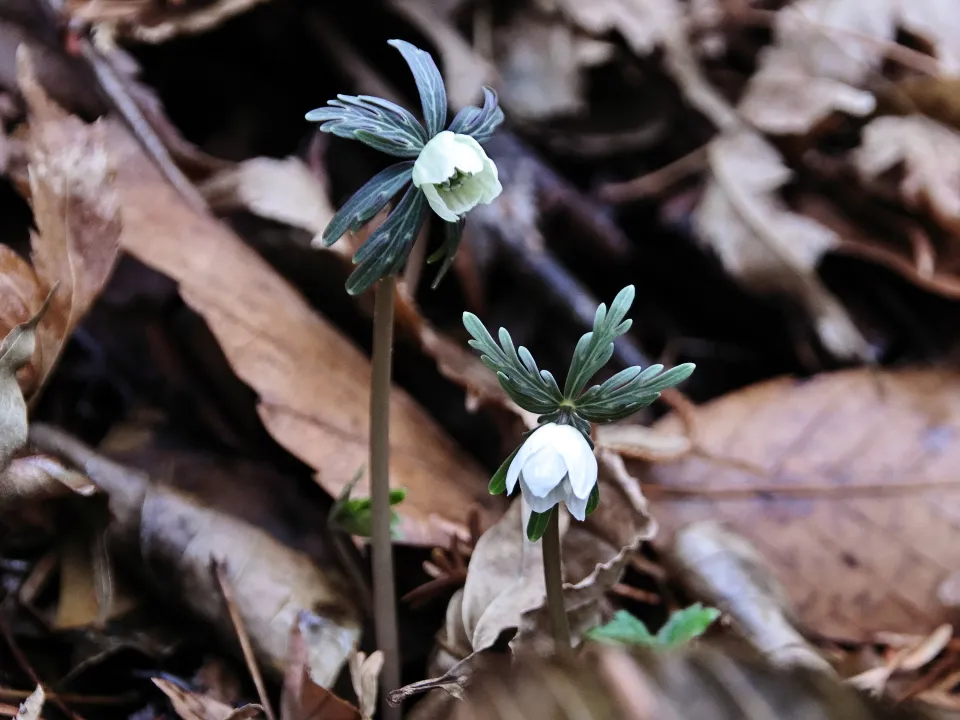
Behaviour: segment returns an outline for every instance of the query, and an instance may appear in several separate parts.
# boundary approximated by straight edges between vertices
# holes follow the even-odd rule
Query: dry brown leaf
[[[17,371],[28,363],[34,355],[37,344],[37,327],[49,304],[44,303],[39,312],[26,322],[14,326],[6,335],[0,345],[0,471],[6,470],[13,458],[26,443],[28,435],[27,407],[17,379]],[[13,481],[3,479],[1,496],[18,493],[17,484]]]
[[[661,462],[679,459],[689,453],[693,447],[692,440],[686,432],[676,433],[668,433],[638,424],[613,424],[596,426],[595,439],[598,446],[630,459],[640,459],[652,462]]]
[[[815,275],[816,265],[823,254],[838,245],[839,238],[833,231],[810,218],[790,211],[776,193],[792,175],[775,148],[757,133],[746,129],[713,139],[708,148],[711,177],[693,219],[699,235],[717,254],[728,272],[755,291],[785,293],[800,300],[813,319],[818,336],[825,347],[838,357],[868,359],[871,354],[869,346],[842,306]]]
[[[308,231],[314,234],[314,245],[318,247],[320,236],[335,212],[322,185],[303,162],[294,156],[281,160],[262,157],[249,160],[223,170],[204,182],[199,189],[214,212],[227,212],[244,209],[256,215]],[[347,243],[338,243],[330,249],[350,257],[351,253]]]
[[[357,348],[307,305],[303,298],[225,225],[193,209],[168,185],[123,127],[107,120],[107,146],[117,173],[124,228],[120,244],[137,259],[177,280],[182,298],[206,320],[237,374],[259,394],[259,413],[270,433],[292,453],[316,469],[318,482],[335,497],[367,458],[370,364]],[[391,483],[408,489],[407,499],[399,507],[401,541],[412,544],[444,545],[451,531],[461,530],[472,503],[495,510],[500,504],[486,492],[487,475],[449,439],[435,421],[404,391],[394,388],[391,409]]]
[[[871,74],[879,71],[899,27],[912,32],[931,44],[942,73],[952,75],[960,74],[960,27],[952,0],[877,0],[868,4],[852,0],[800,0],[777,13],[774,23],[774,42],[759,55],[759,68],[749,83],[739,106],[740,113],[758,129],[775,134],[805,134],[835,111],[862,117],[871,113],[876,103],[872,94],[861,88]]]
[[[38,685],[31,695],[19,706],[15,720],[38,720],[45,701],[45,693],[41,685]]]
[[[292,626],[289,645],[289,654],[284,675],[282,694],[280,704],[280,720],[361,720],[361,713],[354,707],[315,681],[311,671],[310,654],[301,626],[310,619],[302,618]],[[357,653],[353,653],[350,660],[351,674]],[[374,705],[377,690],[374,688]]]
[[[918,209],[929,211],[940,224],[955,235],[960,233],[960,134],[926,117],[916,115],[905,117],[879,117],[866,126],[863,133],[863,142],[854,155],[855,166],[863,178],[871,180],[897,167],[902,167],[903,172],[900,189],[908,205]]]
[[[166,3],[152,0],[71,0],[66,3],[70,16],[86,24],[97,25],[100,32],[150,43],[161,43],[179,36],[197,34],[212,30],[227,20],[251,9],[266,0],[215,0],[209,3],[191,2]]]
[[[106,284],[117,258],[120,223],[112,167],[105,148],[103,122],[88,125],[64,112],[47,98],[35,79],[31,55],[24,45],[18,51],[18,82],[31,110],[29,135],[27,144],[30,199],[38,232],[32,235],[32,260],[37,286],[31,293],[26,286],[27,269],[19,265],[9,286],[15,288],[16,302],[25,304],[34,313],[40,305],[30,306],[57,286],[48,313],[37,329],[38,352],[28,394],[35,394],[43,384],[56,363],[64,343]]]
[[[519,496],[504,516],[481,536],[472,554],[464,588],[456,593],[448,606],[445,625],[438,637],[438,650],[428,671],[441,677],[416,683],[390,693],[390,702],[397,702],[408,696],[436,688],[459,692],[481,655],[515,633],[509,644],[515,652],[532,650],[549,652],[549,620],[544,606],[545,592],[541,543],[528,541],[524,530],[531,511]],[[609,612],[603,593],[619,580],[630,552],[650,535],[639,533],[619,551],[562,512],[560,526],[564,566],[564,595],[574,643],[579,644],[586,630],[601,624]]]
[[[379,678],[384,662],[384,654],[380,651],[375,651],[368,657],[363,653],[358,651],[349,661],[350,676],[354,692],[357,697],[362,720],[371,720],[376,712],[378,693]]]
[[[590,34],[603,37],[613,31],[619,32],[637,55],[648,55],[663,41],[665,36],[684,21],[684,9],[677,0],[594,0],[590,2],[580,2],[576,0],[537,0],[537,5],[546,12],[559,12]]]
[[[182,720],[247,720],[263,713],[263,707],[252,703],[236,709],[206,695],[187,690],[168,680],[154,677],[153,682],[170,700],[175,710]]]
[[[830,665],[803,637],[794,626],[788,599],[774,572],[747,540],[716,522],[705,521],[693,523],[679,530],[670,546],[669,556],[684,584],[700,599],[721,611],[760,654],[778,666],[800,665],[829,672]]]
[[[759,384],[696,409],[698,442],[722,463],[693,456],[677,463],[652,466],[644,472],[644,489],[652,499],[654,515],[668,535],[692,521],[710,519],[725,522],[748,539],[776,570],[804,626],[830,637],[867,638],[879,630],[928,633],[944,621],[946,612],[937,599],[937,587],[960,563],[960,547],[955,542],[960,499],[953,471],[960,457],[960,374],[932,369],[883,372],[859,370],[820,375],[804,382],[787,378]],[[681,421],[673,416],[656,425],[665,430],[679,430]]]
[[[317,629],[307,640],[314,680],[322,685],[332,685],[360,637],[358,610],[350,597],[349,584],[337,566],[318,567],[306,555],[289,548],[255,526],[201,503],[196,497],[173,488],[154,484],[144,472],[110,461],[64,433],[38,422],[31,425],[30,442],[50,453],[65,458],[85,472],[108,497],[112,520],[109,538],[119,554],[134,558],[162,597],[184,605],[214,628],[234,647],[236,634],[210,565],[213,560],[224,561],[235,596],[235,605],[249,634],[254,651],[264,670],[280,676],[285,666],[291,628],[306,610]]]

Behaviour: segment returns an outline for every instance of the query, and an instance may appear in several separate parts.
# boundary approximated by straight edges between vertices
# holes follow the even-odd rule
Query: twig
[[[392,548],[389,465],[389,425],[392,351],[393,347],[395,278],[389,275],[377,283],[374,315],[372,373],[370,405],[370,490],[372,517],[372,555],[375,623],[378,649],[384,654],[381,688],[387,692],[400,687],[399,643]],[[383,701],[381,712],[385,720],[400,720],[400,709]]]
[[[236,605],[234,590],[227,575],[225,561],[213,560],[212,567],[219,585],[229,614],[237,635],[245,661],[259,696],[261,705],[268,720],[276,720],[262,676],[254,654],[248,633]]]
[[[29,661],[20,648],[8,626],[3,613],[0,613],[0,632],[9,648],[16,662],[27,676],[34,684],[46,687],[34,670]],[[75,720],[84,720],[83,717],[68,707],[59,696],[52,695],[48,698],[69,717]]]
[[[571,636],[565,607],[563,591],[561,544],[559,528],[560,508],[554,508],[551,512],[546,531],[542,538],[543,546],[543,564],[546,589],[546,599],[554,641],[556,655],[567,658],[572,657]]]
[[[605,184],[597,190],[597,197],[602,201],[616,204],[658,195],[684,178],[700,171],[706,167],[706,147],[702,146],[661,168],[636,178],[622,182]]]

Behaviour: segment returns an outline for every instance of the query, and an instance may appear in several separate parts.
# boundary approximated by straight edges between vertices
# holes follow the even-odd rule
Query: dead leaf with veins
[[[237,709],[232,708],[224,703],[206,695],[188,690],[168,680],[160,678],[153,678],[153,682],[169,699],[174,709],[182,720],[247,720],[263,714],[263,708],[256,704],[249,704]]]
[[[707,148],[711,174],[702,198],[694,214],[694,222],[699,237],[714,250],[729,273],[753,290],[762,293],[782,293],[798,299],[813,318],[818,336],[825,347],[838,357],[867,359],[872,355],[869,345],[836,297],[831,294],[816,275],[816,266],[823,254],[837,247],[840,239],[832,230],[807,217],[790,210],[777,193],[792,175],[775,148],[760,135],[750,130],[740,130],[714,139]]]
[[[955,236],[960,234],[960,133],[926,117],[914,115],[905,117],[883,117],[875,119],[864,128],[862,144],[853,154],[854,163],[861,177],[867,180],[874,180],[893,169],[901,169],[900,191],[907,205],[913,209],[929,212],[940,225]]]
[[[309,619],[302,616],[293,625],[290,632],[289,653],[284,674],[280,706],[280,720],[363,720],[359,710],[340,698],[314,679],[307,640],[304,636],[305,632],[309,633],[304,624],[309,624]],[[352,678],[354,674],[358,654],[353,652],[349,661]],[[376,695],[375,678],[374,678],[374,699]],[[362,703],[365,697],[358,694]]]

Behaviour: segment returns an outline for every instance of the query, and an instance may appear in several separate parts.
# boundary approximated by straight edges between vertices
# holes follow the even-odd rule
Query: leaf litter
[[[456,712],[483,713],[490,686],[520,712],[531,698],[539,712],[569,668],[540,667],[549,650],[536,548],[524,547],[516,502],[505,513],[485,492],[491,446],[512,447],[536,421],[504,398],[499,386],[463,346],[456,321],[464,306],[509,325],[529,345],[561,357],[588,287],[603,295],[614,278],[647,272],[643,316],[634,329],[642,351],[697,360],[696,399],[719,398],[649,428],[639,424],[599,428],[596,439],[603,502],[589,524],[566,529],[567,601],[577,638],[611,617],[618,606],[665,629],[674,591],[723,611],[723,622],[706,637],[739,635],[772,665],[813,665],[820,677],[828,661],[856,686],[899,700],[957,706],[950,552],[955,310],[934,296],[957,297],[954,78],[960,74],[955,17],[949,2],[802,0],[767,4],[529,0],[502,13],[454,2],[397,1],[371,11],[387,27],[401,18],[435,46],[455,109],[493,82],[515,124],[503,131],[523,164],[504,164],[505,196],[467,231],[452,279],[435,295],[418,290],[416,267],[397,294],[402,344],[395,393],[393,484],[408,490],[399,506],[401,544],[449,549],[442,562],[421,553],[402,570],[415,588],[420,564],[446,604],[422,597],[415,613],[432,616],[408,639],[418,672],[407,691],[467,688]],[[19,88],[0,70],[14,103],[27,100],[28,123],[4,135],[4,167],[11,182],[30,203],[36,226],[30,263],[23,242],[0,246],[0,311],[6,376],[0,511],[17,527],[36,525],[54,539],[22,571],[0,541],[0,576],[25,604],[63,637],[98,626],[144,604],[113,578],[113,552],[126,569],[148,571],[138,587],[219,629],[219,650],[236,651],[238,627],[247,629],[269,685],[283,684],[281,718],[364,718],[374,716],[379,659],[355,648],[361,634],[357,608],[344,611],[364,580],[363,549],[336,552],[337,564],[301,547],[335,544],[242,489],[250,481],[232,465],[211,473],[199,497],[181,486],[184,457],[158,446],[147,472],[111,462],[63,432],[44,446],[48,426],[33,423],[41,447],[26,445],[28,412],[69,426],[71,413],[88,413],[71,431],[94,445],[103,434],[88,399],[74,402],[75,354],[108,346],[81,323],[113,309],[109,283],[121,249],[147,267],[173,279],[184,304],[202,317],[232,371],[254,393],[237,404],[254,406],[265,427],[333,499],[361,472],[354,501],[363,504],[368,374],[349,316],[368,323],[370,309],[327,300],[284,273],[290,264],[275,247],[262,258],[262,232],[247,225],[244,211],[274,222],[269,232],[303,247],[303,231],[317,237],[365,161],[311,141],[308,160],[297,156],[279,116],[288,112],[262,94],[265,85],[305,103],[277,66],[269,83],[252,73],[235,97],[254,97],[240,113],[228,102],[217,108],[217,139],[198,141],[204,100],[190,100],[188,143],[160,104],[192,85],[179,69],[159,72],[149,52],[130,64],[116,45],[130,40],[161,43],[188,34],[199,48],[216,36],[227,59],[231,43],[277,30],[277,4],[242,1],[199,4],[70,2],[67,43],[101,71],[104,62],[121,78],[120,90],[77,83],[65,93],[49,69],[64,65],[65,51],[20,51]],[[608,697],[590,699],[590,689],[563,679],[605,718],[612,702],[637,710],[637,686],[675,712],[670,678],[688,678],[691,667],[748,678],[752,688],[771,681],[726,656],[705,660],[691,652],[678,665],[584,649],[573,680],[599,671]],[[321,44],[324,70],[360,84],[388,87],[367,39],[342,32],[340,13],[291,12],[290,43],[278,55]],[[628,254],[615,261],[602,237],[593,247],[555,213],[559,185],[512,175],[512,168],[546,167],[581,189],[576,212],[625,240]],[[156,675],[181,717],[246,717],[257,707]],[[698,243],[748,291],[787,298],[801,313],[774,321],[757,298],[733,300],[718,276],[704,272]],[[323,590],[326,604],[312,618],[290,611],[269,623],[264,607],[291,585]],[[622,183],[616,202],[637,202],[639,214],[606,207],[589,189],[693,157],[647,183],[642,198]],[[97,533],[68,532],[55,520],[76,508],[92,514],[97,502],[109,501],[110,550]],[[84,369],[81,384],[109,376],[113,385],[139,395],[128,358]],[[152,166],[151,129],[138,126],[124,92],[191,179],[170,181],[170,167]],[[914,370],[857,369],[739,387],[788,372],[834,369],[836,362],[914,363]],[[651,146],[642,137],[630,105],[672,130]],[[833,680],[812,680],[812,703],[840,706]],[[210,87],[232,75],[181,50]],[[510,649],[512,678],[494,680],[484,667]],[[117,112],[92,123],[91,99],[104,90]],[[19,676],[0,669],[0,685],[38,686],[20,659]],[[220,589],[233,587],[241,621],[231,620]],[[297,483],[274,471],[251,481],[262,486]],[[211,573],[210,553],[226,561],[227,584]],[[283,142],[257,147],[257,123]],[[182,346],[167,352],[165,374],[179,364]],[[530,670],[540,678],[535,691],[516,684]],[[339,670],[349,704],[330,690]],[[236,163],[205,155],[211,147],[227,150]],[[50,304],[31,332],[14,333]],[[153,89],[130,70],[142,61]],[[156,345],[157,315],[143,321]],[[51,611],[44,590],[60,583]]]

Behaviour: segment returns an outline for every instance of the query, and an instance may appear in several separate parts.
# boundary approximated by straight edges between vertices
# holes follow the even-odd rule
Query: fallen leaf
[[[198,34],[214,29],[227,20],[253,8],[266,0],[215,0],[209,3],[195,2],[178,2],[172,4],[149,0],[144,2],[124,0],[71,0],[65,4],[70,17],[85,24],[97,25],[101,31],[148,43],[161,43],[180,36]]]
[[[693,448],[692,440],[687,433],[668,433],[638,424],[610,424],[597,426],[595,439],[598,446],[614,452],[628,459],[639,459],[655,462],[661,462],[678,459],[689,453]]]
[[[694,595],[722,611],[741,635],[764,657],[777,666],[801,665],[830,673],[830,665],[810,643],[806,641],[794,625],[788,599],[773,570],[747,540],[716,522],[704,521],[692,523],[678,530],[669,550],[669,557],[677,571],[678,577]]]
[[[50,310],[37,329],[38,354],[27,394],[35,395],[49,376],[68,337],[103,289],[117,260],[120,224],[113,170],[105,148],[104,124],[99,122],[89,125],[67,114],[47,98],[34,75],[32,56],[25,45],[17,53],[18,82],[30,108],[27,146],[30,199],[37,230],[31,237],[33,269],[37,285],[30,294],[26,286],[27,269],[21,265],[15,270],[17,302],[26,304],[31,313],[38,309],[37,301],[57,287],[50,300]]]
[[[263,713],[263,708],[259,705],[251,704],[235,709],[223,703],[208,696],[187,690],[168,680],[160,678],[153,678],[153,682],[170,700],[175,710],[182,720],[247,720]]]
[[[729,273],[753,290],[762,293],[784,293],[799,300],[813,319],[817,333],[825,348],[838,357],[867,359],[872,355],[868,344],[837,299],[829,292],[816,275],[816,266],[822,255],[839,244],[839,238],[833,231],[810,218],[790,211],[776,193],[790,179],[791,173],[774,147],[758,134],[748,130],[741,130],[714,138],[707,149],[711,174],[702,199],[694,214],[695,227],[700,238],[714,250]]]
[[[375,651],[368,658],[363,652],[358,652],[349,660],[349,666],[352,685],[360,707],[360,714],[363,720],[371,720],[376,712],[377,704],[379,678],[384,662],[384,657],[382,651]]]
[[[530,510],[519,496],[504,516],[481,536],[472,554],[464,587],[453,596],[448,607],[445,624],[438,637],[439,652],[427,671],[440,677],[412,684],[389,693],[392,704],[414,694],[441,687],[458,693],[484,652],[503,643],[506,638],[514,652],[540,651],[549,653],[552,647],[545,601],[542,543],[528,541],[525,530]],[[588,530],[588,526],[572,522],[564,511],[560,523],[564,568],[564,598],[574,644],[579,644],[587,630],[603,622],[610,611],[603,595],[620,578],[630,553],[649,535],[639,534],[619,551]]]
[[[38,685],[31,695],[20,705],[16,715],[16,720],[38,720],[45,701],[45,694],[41,685]]]
[[[960,563],[960,549],[955,542],[958,495],[952,474],[960,456],[960,375],[951,371],[914,369],[895,372],[858,370],[820,375],[805,381],[787,378],[761,383],[695,409],[699,443],[719,461],[697,457],[647,467],[641,475],[665,540],[688,523],[708,519],[724,522],[749,541],[777,572],[803,625],[827,637],[866,639],[877,631],[930,632],[947,619],[936,594],[940,584]],[[683,425],[671,416],[655,427],[675,432]]]
[[[350,598],[349,584],[336,565],[316,566],[307,556],[284,545],[259,528],[203,503],[195,496],[154,482],[143,472],[111,461],[60,431],[40,423],[31,424],[31,443],[72,463],[86,473],[108,497],[112,520],[108,537],[120,557],[131,557],[163,599],[184,605],[210,625],[233,647],[236,643],[235,630],[221,596],[220,586],[210,570],[212,560],[224,560],[238,611],[249,634],[252,647],[264,670],[278,676],[285,668],[291,627],[305,616],[313,618],[315,630],[307,640],[314,680],[324,686],[332,685],[360,638],[358,610]]]
[[[367,358],[334,327],[312,310],[297,292],[234,233],[211,216],[191,208],[162,177],[122,126],[107,120],[107,149],[117,171],[124,230],[119,241],[125,250],[144,263],[178,281],[182,299],[205,319],[236,373],[259,395],[259,413],[267,429],[287,450],[317,470],[317,481],[334,497],[351,478],[358,467],[367,462],[368,448],[370,366]],[[407,498],[399,508],[401,542],[417,545],[444,545],[451,531],[463,531],[468,510],[474,502],[497,516],[498,501],[486,492],[487,475],[449,439],[436,422],[405,392],[394,388],[391,409],[391,484],[408,489]],[[358,494],[370,494],[365,478],[357,489]]]
[[[872,180],[895,168],[903,168],[900,190],[907,204],[914,209],[930,212],[939,224],[955,235],[960,232],[960,133],[923,116],[914,115],[906,117],[884,117],[875,119],[864,128],[862,145],[854,152],[854,162],[862,178]]]
[[[862,87],[870,74],[879,72],[899,28],[912,32],[930,43],[944,75],[960,74],[960,47],[955,9],[950,0],[880,0],[866,5],[855,0],[800,0],[775,14],[773,43],[759,54],[757,70],[748,84],[738,108],[743,117],[759,130],[776,134],[805,134],[835,111],[863,117],[874,111],[876,99]]]
[[[361,712],[314,680],[311,673],[310,654],[301,629],[302,624],[310,620],[306,618],[302,618],[292,626],[289,645],[289,655],[285,669],[280,707],[280,720],[361,720]],[[350,660],[351,674],[357,654],[353,653]],[[376,693],[374,688],[374,705]]]
[[[588,33],[602,37],[614,31],[623,36],[633,51],[639,55],[648,55],[661,43],[667,33],[684,21],[684,10],[677,0],[595,0],[586,4],[575,0],[537,0],[537,5],[546,12],[559,12]]]
[[[198,187],[214,212],[227,212],[244,209],[256,215],[311,232],[315,237],[314,245],[319,243],[320,236],[335,212],[324,189],[305,164],[295,156],[280,160],[262,157],[249,160],[220,171]],[[337,243],[330,249],[350,257],[352,253],[346,243]]]

